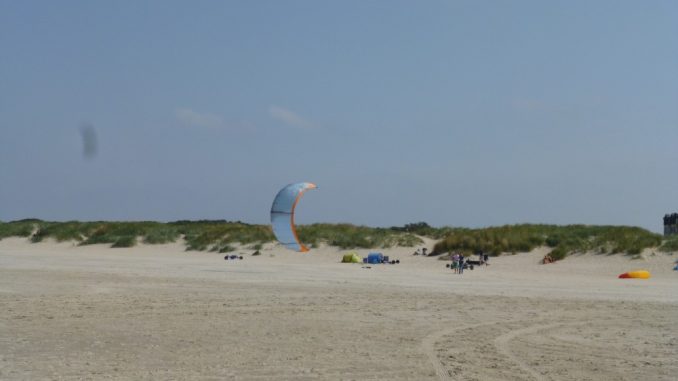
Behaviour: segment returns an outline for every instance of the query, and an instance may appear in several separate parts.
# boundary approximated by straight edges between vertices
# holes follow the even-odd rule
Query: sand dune
[[[539,265],[545,250],[490,259],[492,264],[457,276],[436,258],[413,256],[411,247],[383,250],[389,257],[401,259],[399,265],[338,264],[344,251],[326,246],[301,255],[268,245],[259,256],[251,256],[252,250],[242,249],[243,261],[224,261],[223,254],[186,252],[180,243],[122,249],[51,242],[31,244],[22,239],[0,240],[0,368],[1,380],[50,379],[108,379],[361,380],[675,380],[678,373],[678,272],[671,270],[678,255],[646,251],[638,260],[620,255],[577,255],[555,264]],[[649,269],[654,275],[650,280],[619,280],[617,274],[637,268]]]

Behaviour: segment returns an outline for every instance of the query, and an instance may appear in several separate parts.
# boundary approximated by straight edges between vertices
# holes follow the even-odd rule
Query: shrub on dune
[[[528,252],[539,246],[546,246],[552,248],[551,257],[557,260],[565,258],[567,255],[578,252],[618,253],[639,254],[644,248],[657,247],[663,242],[661,236],[638,227],[612,226],[570,225],[565,226],[524,224],[520,225],[509,225],[479,229],[454,229],[434,247],[434,253],[441,253],[451,251],[460,251],[470,254],[480,252],[495,256],[508,252]]]

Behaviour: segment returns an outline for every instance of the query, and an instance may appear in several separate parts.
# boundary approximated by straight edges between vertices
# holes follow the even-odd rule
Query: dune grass
[[[434,228],[422,221],[400,227],[378,228],[345,224],[316,224],[296,226],[300,240],[310,247],[326,244],[344,249],[371,249],[395,247],[413,247],[423,243],[420,235],[439,240],[432,253],[441,254],[453,251],[460,251],[468,254],[482,252],[492,255],[530,251],[536,247],[547,246],[551,248],[551,256],[558,260],[577,252],[617,253],[638,254],[645,248],[656,247],[664,251],[678,251],[678,236],[665,240],[659,235],[637,227],[611,226],[570,225],[564,226],[528,224],[502,226],[476,229],[444,227]],[[81,245],[98,244],[108,244],[112,247],[131,247],[140,242],[147,244],[161,244],[174,242],[183,237],[188,251],[232,252],[240,244],[259,251],[265,243],[276,242],[270,226],[222,220],[179,221],[164,223],[149,221],[127,222],[81,221],[55,222],[27,219],[13,222],[0,222],[0,239],[13,236],[28,237],[34,243],[49,238],[59,241],[74,241]]]
[[[258,225],[222,220],[179,221],[164,223],[150,221],[128,222],[112,222],[100,221],[82,222],[78,221],[54,222],[32,219],[4,223],[0,223],[0,238],[14,236],[28,237],[35,243],[50,238],[60,242],[65,241],[75,241],[80,245],[99,244],[108,244],[112,247],[130,247],[140,242],[147,244],[160,244],[174,242],[183,236],[187,251],[199,251],[228,252],[235,250],[236,245],[247,245],[254,250],[261,250],[264,243],[276,242],[270,226],[266,225]],[[422,243],[421,239],[412,232],[403,229],[365,227],[348,224],[315,224],[297,227],[300,240],[313,248],[323,243],[347,249],[356,248],[385,248],[397,246],[414,246]],[[434,233],[438,230],[425,226],[429,232]],[[417,233],[422,233],[421,226]]]
[[[147,221],[137,222],[106,222],[102,221],[90,222],[71,221],[67,222],[50,222],[42,221],[37,224],[38,229],[31,239],[35,243],[47,238],[52,238],[58,241],[77,241],[80,245],[99,244],[111,244],[111,247],[131,247],[135,245],[139,237],[148,243],[163,243],[175,241],[178,235],[165,228],[163,223]]]
[[[674,235],[665,240],[659,250],[665,252],[678,252],[678,235]]]
[[[28,237],[32,234],[40,220],[34,219],[26,219],[22,220],[8,222],[0,222],[0,239],[11,237]]]
[[[233,244],[250,244],[270,242],[274,240],[273,234],[269,226],[247,224],[242,222],[216,221],[178,221],[167,224],[175,227],[180,234],[183,235],[186,242],[186,250],[226,252],[233,251]]]
[[[411,247],[423,242],[420,238],[411,233],[401,232],[386,228],[376,228],[346,224],[313,224],[298,227],[298,235],[300,240],[311,247],[316,247],[321,243],[339,247],[343,249],[360,248],[387,248],[397,246]]]
[[[71,221],[58,223],[41,221],[35,225],[37,229],[35,234],[31,238],[31,242],[39,242],[49,237],[53,238],[59,242],[68,241],[75,241],[82,242],[96,229],[97,225],[96,223],[88,222],[85,223],[76,221]]]
[[[450,227],[444,227],[438,228],[432,227],[425,222],[419,222],[407,224],[401,227],[395,226],[388,229],[397,232],[404,232],[416,235],[423,236],[435,239],[441,239],[445,237],[455,230],[454,228]]]
[[[531,224],[522,224],[478,229],[453,229],[446,237],[436,244],[433,253],[438,254],[453,251],[460,251],[468,254],[480,252],[495,256],[505,253],[527,252],[541,246],[547,246],[553,249],[550,254],[556,260],[565,258],[569,254],[580,252],[594,252],[604,254],[624,253],[629,254],[639,254],[644,248],[659,247],[662,243],[662,236],[638,227],[611,226],[571,225],[564,226]]]

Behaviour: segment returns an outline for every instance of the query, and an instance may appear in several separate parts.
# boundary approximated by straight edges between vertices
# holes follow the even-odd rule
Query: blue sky
[[[55,220],[160,220],[220,218],[266,224],[272,199],[279,188],[290,182],[310,181],[319,185],[298,206],[299,223],[334,222],[387,226],[427,220],[430,224],[474,227],[523,222],[639,225],[660,232],[663,214],[678,210],[678,3],[671,1],[331,1],[115,1],[0,1],[0,221],[31,217]],[[90,124],[96,133],[97,154],[83,155],[82,126]]]

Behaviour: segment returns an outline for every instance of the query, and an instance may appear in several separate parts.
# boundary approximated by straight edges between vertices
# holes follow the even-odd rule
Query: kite
[[[271,224],[273,232],[278,241],[289,249],[301,252],[306,252],[310,250],[300,242],[297,234],[294,222],[294,213],[296,205],[305,191],[318,188],[314,183],[302,182],[287,185],[279,191],[274,200],[271,209]]]

